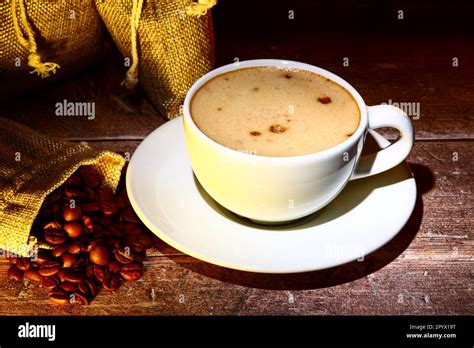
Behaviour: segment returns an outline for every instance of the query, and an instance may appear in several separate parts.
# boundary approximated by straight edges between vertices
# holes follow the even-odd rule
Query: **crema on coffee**
[[[262,156],[293,156],[309,154],[324,150],[343,142],[354,133],[360,123],[360,111],[356,102],[350,93],[340,85],[318,74],[304,70],[269,67],[254,67],[240,69],[219,75],[208,81],[195,93],[191,102],[191,115],[198,128],[211,139],[225,146],[235,150]]]

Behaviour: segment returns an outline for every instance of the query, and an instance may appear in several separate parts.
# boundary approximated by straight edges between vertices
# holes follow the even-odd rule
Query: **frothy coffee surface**
[[[225,146],[240,151],[265,156],[292,156],[314,153],[334,146],[346,140],[358,127],[360,120],[360,111],[353,97],[341,86],[318,74],[303,70],[273,68],[275,67],[255,67],[237,70],[216,76],[200,88],[195,94],[191,102],[191,114],[194,121],[203,133],[215,141]]]

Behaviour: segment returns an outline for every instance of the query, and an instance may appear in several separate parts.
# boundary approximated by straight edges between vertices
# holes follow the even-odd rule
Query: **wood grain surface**
[[[222,40],[217,42],[217,65],[231,63],[236,56],[240,59],[277,57],[298,60],[317,65],[339,74],[358,89],[369,105],[388,101],[421,103],[421,116],[414,123],[417,141],[408,161],[416,179],[418,190],[416,207],[408,223],[393,240],[364,259],[326,270],[292,275],[276,275],[256,274],[231,270],[205,263],[184,254],[158,240],[154,248],[149,251],[143,279],[133,284],[125,284],[115,295],[104,289],[91,305],[83,307],[62,307],[51,304],[46,297],[46,292],[27,283],[11,283],[6,280],[7,262],[0,260],[0,315],[246,315],[285,314],[289,315],[386,314],[474,314],[472,293],[473,277],[472,205],[474,160],[473,155],[474,125],[474,67],[464,62],[474,61],[473,44],[466,38],[447,39],[419,38],[354,38],[330,43],[322,50],[319,36],[286,37],[282,35],[271,39],[251,41],[237,37],[227,37],[233,44],[227,44]],[[12,100],[0,106],[0,116],[16,120],[45,134],[77,141],[85,141],[97,148],[133,152],[143,138],[165,121],[152,107],[142,92],[131,95],[118,88],[124,70],[116,64],[113,53],[102,65],[85,74],[35,93]],[[97,119],[89,121],[83,118],[56,117],[53,106],[64,99],[71,101],[95,101]],[[459,67],[452,67],[453,54],[459,57]],[[343,57],[350,57],[350,67],[342,67]],[[384,132],[393,140],[397,134]]]

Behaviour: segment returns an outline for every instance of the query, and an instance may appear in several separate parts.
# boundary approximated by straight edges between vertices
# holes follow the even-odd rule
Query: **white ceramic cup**
[[[340,193],[348,181],[377,174],[398,165],[407,157],[412,147],[414,139],[413,127],[409,118],[401,109],[389,105],[367,106],[359,94],[349,83],[332,73],[320,68],[303,63],[283,60],[262,59],[245,61],[220,67],[204,75],[190,88],[185,99],[183,111],[185,142],[193,170],[200,183],[210,196],[227,209],[237,214],[259,222],[276,223],[288,221],[306,216],[324,207]],[[360,123],[356,131],[345,141],[325,150],[306,155],[282,157],[261,156],[240,152],[217,143],[204,134],[193,121],[190,111],[190,103],[196,91],[208,81],[216,76],[227,72],[244,68],[266,66],[301,69],[316,73],[330,79],[345,88],[353,96],[360,110]],[[399,130],[401,136],[396,143],[371,155],[360,157],[367,131],[381,127],[391,127]]]

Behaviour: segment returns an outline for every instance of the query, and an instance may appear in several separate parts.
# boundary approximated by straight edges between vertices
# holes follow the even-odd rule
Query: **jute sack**
[[[31,255],[32,250],[38,246],[36,238],[30,235],[30,230],[44,200],[47,195],[66,181],[73,172],[82,165],[92,165],[102,178],[105,185],[109,186],[115,190],[119,181],[122,168],[125,162],[124,157],[112,152],[95,150],[86,145],[68,142],[47,137],[13,121],[0,118],[0,251],[26,256]]]
[[[211,15],[209,9],[215,4],[217,0],[201,0],[197,2],[189,0],[96,0],[96,5],[101,17],[117,46],[125,58],[124,63],[128,70],[124,83],[127,87],[133,88],[139,80],[145,91],[155,106],[165,117],[172,118],[178,116],[187,91],[196,80],[212,68],[214,59],[214,45]]]
[[[83,70],[101,59],[105,52],[104,31],[103,25],[95,7],[94,0],[59,0],[51,1],[37,0],[2,0],[0,4],[0,74],[2,83],[0,85],[0,100],[5,99],[44,85],[58,79]]]

